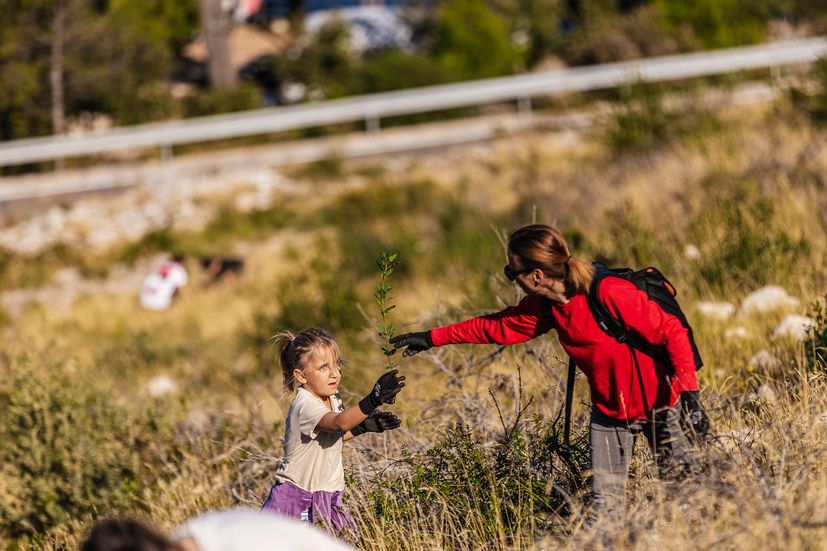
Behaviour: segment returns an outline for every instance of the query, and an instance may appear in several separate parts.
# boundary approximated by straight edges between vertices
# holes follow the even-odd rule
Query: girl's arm
[[[394,402],[396,396],[404,386],[406,377],[398,375],[398,369],[394,369],[385,373],[377,380],[370,393],[361,400],[357,406],[351,406],[338,413],[332,412],[326,413],[316,424],[315,431],[336,432],[348,433],[364,421],[382,404],[389,404]]]
[[[366,419],[368,415],[362,412],[359,406],[352,406],[339,413],[329,412],[320,420],[316,426],[316,431],[335,432],[342,432],[346,433],[345,440],[349,439],[348,435],[350,431]]]

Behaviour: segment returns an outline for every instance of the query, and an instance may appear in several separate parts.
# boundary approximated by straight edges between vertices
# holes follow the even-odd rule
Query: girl
[[[563,236],[556,230],[546,225],[530,225],[517,230],[510,236],[507,249],[508,263],[504,269],[506,278],[517,283],[527,295],[519,304],[497,313],[426,331],[400,335],[391,340],[396,348],[407,347],[403,354],[409,356],[436,346],[461,343],[488,343],[511,344],[525,342],[556,328],[560,343],[587,377],[591,392],[590,443],[593,498],[599,510],[613,509],[623,502],[635,437],[642,432],[655,453],[662,473],[672,467],[685,467],[688,458],[689,443],[679,424],[678,399],[696,409],[708,426],[708,420],[697,402],[698,387],[694,359],[687,331],[677,318],[666,313],[633,284],[620,278],[607,277],[599,287],[599,295],[614,317],[622,321],[627,331],[666,351],[671,365],[665,365],[615,340],[600,328],[590,310],[587,299],[593,275],[592,265],[572,257]],[[641,369],[639,380],[635,360]]]
[[[287,414],[284,458],[276,474],[276,481],[262,509],[323,525],[336,535],[355,536],[356,528],[342,501],[342,494],[345,486],[342,462],[342,442],[366,432],[380,432],[397,428],[401,422],[393,413],[377,411],[379,405],[392,403],[404,385],[405,377],[398,375],[398,369],[387,372],[378,379],[371,392],[355,406],[345,408],[337,391],[341,376],[341,360],[338,346],[328,333],[318,328],[308,328],[294,336],[288,332],[277,335],[285,387],[292,391],[295,383],[300,384]]]

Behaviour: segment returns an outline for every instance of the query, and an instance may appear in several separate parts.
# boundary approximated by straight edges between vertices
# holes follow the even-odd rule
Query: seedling
[[[380,274],[380,279],[373,297],[379,309],[381,321],[375,325],[379,336],[382,340],[380,347],[386,358],[387,363],[386,368],[390,370],[396,366],[390,359],[395,354],[396,350],[389,342],[395,333],[395,327],[389,319],[389,312],[396,307],[391,302],[390,292],[392,288],[390,277],[398,265],[398,257],[396,252],[383,251],[377,262]]]

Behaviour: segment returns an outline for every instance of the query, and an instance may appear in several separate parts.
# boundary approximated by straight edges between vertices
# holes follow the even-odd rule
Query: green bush
[[[794,106],[815,123],[819,125],[824,125],[827,121],[827,59],[821,58],[814,65],[811,71],[810,77],[813,82],[815,88],[813,93],[808,93],[797,87],[793,87],[790,91],[790,97]]]
[[[701,249],[701,257],[698,262],[699,287],[707,286],[722,291],[745,287],[756,287],[769,284],[786,284],[793,276],[813,269],[809,264],[809,253],[812,247],[806,237],[794,235],[789,232],[783,213],[776,202],[782,194],[770,195],[762,192],[761,184],[753,178],[741,179],[729,174],[717,174],[709,177],[702,185],[703,199],[691,218],[686,235],[691,235]]]
[[[664,104],[666,87],[638,82],[619,89],[619,98],[605,133],[606,139],[611,150],[617,154],[655,149],[668,144],[673,140],[703,136],[718,132],[722,126],[718,118],[708,110],[698,107],[702,103],[693,101],[692,96],[693,90],[683,86],[676,88],[678,92],[677,96],[684,96],[683,106],[673,109],[666,109]]]
[[[633,205],[627,200],[606,212],[606,220],[608,224],[605,240],[601,241],[604,245],[595,251],[598,259],[610,266],[622,266],[641,267],[655,263],[662,266],[664,253],[662,244],[655,232],[643,220]]]
[[[584,474],[589,464],[583,435],[577,441],[570,455],[563,455],[560,450],[560,420],[548,424],[539,419],[534,419],[518,427],[512,427],[491,442],[462,424],[449,430],[441,440],[425,452],[411,455],[401,472],[379,476],[371,482],[367,495],[371,508],[370,514],[387,522],[396,523],[429,515],[447,516],[464,526],[470,510],[482,518],[481,544],[495,540],[503,531],[511,537],[519,537],[519,531],[544,522],[544,515],[550,513],[565,514],[571,512],[568,496],[575,494],[586,486]],[[467,543],[463,547],[476,547]]]
[[[523,63],[511,42],[510,29],[504,20],[488,7],[484,0],[455,0],[441,5],[438,11],[436,25],[435,42],[431,53],[452,80],[474,79],[499,76],[513,73],[517,67],[521,67]]]
[[[772,18],[785,16],[790,4],[784,0],[658,0],[655,2],[668,24],[677,31],[682,26],[689,25],[694,34],[706,48],[724,48],[756,43],[764,40],[766,33],[766,24]]]
[[[73,380],[62,372],[60,366],[45,368],[22,362],[0,385],[0,460],[3,466],[0,476],[0,485],[3,489],[0,502],[3,536],[13,538],[44,532],[57,525],[103,510],[113,511],[140,506],[144,480],[147,440],[152,430],[145,420],[113,406],[111,398],[101,394],[88,385]]]
[[[805,349],[810,367],[815,370],[827,372],[827,294],[826,294],[814,304],[811,310],[811,316],[815,322],[815,328],[810,339],[805,344]]]
[[[396,49],[389,49],[370,56],[363,60],[359,66],[356,75],[357,82],[352,94],[364,94],[441,84],[452,80],[451,75],[433,60],[423,55],[407,53]]]
[[[207,116],[221,113],[241,111],[259,108],[263,106],[260,88],[250,83],[243,83],[234,89],[214,89],[206,90],[185,98],[182,105],[185,117]]]

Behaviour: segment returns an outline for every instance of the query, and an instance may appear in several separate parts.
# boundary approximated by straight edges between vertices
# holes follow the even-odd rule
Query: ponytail
[[[535,224],[520,228],[510,235],[508,243],[508,251],[519,259],[521,265],[525,268],[539,268],[550,277],[564,281],[573,294],[584,293],[588,292],[593,276],[593,268],[589,263],[573,258],[563,235],[557,230],[547,225]]]
[[[593,277],[594,270],[591,264],[574,258],[570,258],[567,263],[566,285],[572,290],[574,294],[585,293],[589,291]]]
[[[295,341],[295,336],[289,331],[284,331],[274,335],[273,339],[276,345],[278,352],[278,356],[282,370],[283,380],[283,385],[286,390],[293,391],[295,380],[293,372],[295,368],[288,352],[290,345]]]

